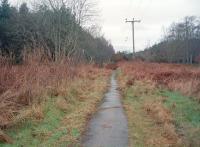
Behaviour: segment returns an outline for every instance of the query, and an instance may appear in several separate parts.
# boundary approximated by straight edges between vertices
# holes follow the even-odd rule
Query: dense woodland
[[[200,18],[192,16],[188,17],[186,17],[180,22],[171,24],[171,26],[165,31],[164,36],[159,43],[156,44],[150,47],[149,47],[143,51],[136,54],[137,57],[147,61],[158,62],[182,63],[195,63],[200,62]]]
[[[101,35],[94,33],[94,26],[92,31],[87,26],[87,28],[82,24],[89,24],[94,16],[94,9],[93,7],[95,4],[87,0],[73,0],[65,2],[61,0],[43,0],[28,4],[23,2],[19,7],[11,6],[7,0],[0,0],[0,54],[3,56],[8,56],[15,60],[14,61],[18,63],[23,61],[23,57],[24,53],[34,52],[38,50],[38,49],[43,51],[47,55],[49,60],[58,61],[64,57],[68,57],[69,58],[74,57],[77,59],[82,59],[86,61],[93,61],[101,63],[108,61],[114,52],[113,46]]]

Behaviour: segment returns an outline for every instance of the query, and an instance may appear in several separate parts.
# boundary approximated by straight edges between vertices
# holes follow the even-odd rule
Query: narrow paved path
[[[98,112],[97,113],[92,119],[89,124],[88,130],[83,138],[83,146],[86,147],[127,147],[128,145],[128,133],[127,122],[126,118],[124,114],[122,105],[120,101],[120,95],[118,90],[117,89],[117,83],[115,79],[116,73],[115,71],[112,75],[111,80],[111,86],[108,93],[105,96],[104,101],[100,107]]]

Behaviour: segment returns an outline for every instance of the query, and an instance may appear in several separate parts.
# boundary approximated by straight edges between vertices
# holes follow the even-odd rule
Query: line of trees
[[[83,24],[90,23],[89,19],[90,20],[94,17],[95,13],[94,3],[89,0],[70,0],[66,1],[62,0],[44,0],[38,1],[32,5],[28,7],[28,3],[22,3],[19,8],[10,5],[8,0],[1,0],[0,5],[0,54],[4,56],[12,56],[16,62],[21,62],[23,58],[23,52],[33,52],[37,49],[43,49],[46,54],[54,61],[59,61],[63,57],[67,58],[74,57],[83,58],[89,60],[93,60],[97,62],[103,62],[108,61],[114,52],[113,46],[101,35],[93,35],[90,30],[83,27]]]
[[[200,62],[199,60],[200,54],[200,18],[194,16],[184,17],[183,21],[176,23],[174,23],[165,31],[164,36],[160,42],[146,49],[145,51],[137,53],[137,56],[144,59],[144,60],[162,62],[183,63],[189,63]]]

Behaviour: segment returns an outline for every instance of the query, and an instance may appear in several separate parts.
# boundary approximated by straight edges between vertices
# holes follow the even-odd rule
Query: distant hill
[[[137,57],[147,61],[154,62],[161,62],[180,63],[186,63],[190,62],[191,63],[200,62],[200,39],[193,39],[186,41],[187,40],[182,40],[164,41],[159,43],[152,46],[153,47],[148,48],[145,50],[137,53],[136,55]]]
[[[147,48],[143,51],[136,53],[136,57],[148,61],[157,62],[161,62],[182,63],[192,63],[199,62],[200,64],[200,17],[191,16],[189,17],[185,17],[182,22],[174,23],[167,29],[162,39],[159,43],[155,44],[152,46]]]

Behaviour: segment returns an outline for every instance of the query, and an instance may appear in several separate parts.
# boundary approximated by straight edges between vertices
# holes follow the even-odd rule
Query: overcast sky
[[[161,39],[163,32],[163,28],[167,28],[171,23],[175,22],[180,21],[186,16],[190,16],[194,15],[196,16],[200,16],[200,0],[96,0],[98,4],[100,11],[98,22],[102,28],[102,32],[107,39],[111,41],[116,51],[132,51],[132,28],[130,23],[125,23],[126,18],[130,20],[134,18],[136,19],[140,19],[142,23],[135,23],[135,45],[136,51],[142,50],[147,46],[151,45]],[[17,5],[15,4],[28,1],[30,0],[10,0],[11,3]]]
[[[137,19],[141,19],[142,23],[135,23],[135,41],[136,51],[143,50],[146,46],[154,43],[160,39],[162,35],[163,31],[162,31],[164,27],[168,27],[172,22],[180,21],[183,17],[188,16],[194,15],[196,16],[200,16],[200,0],[99,0],[99,4],[101,21],[102,31],[107,39],[111,41],[117,51],[132,51],[132,39],[131,24],[125,22],[125,18],[131,19],[134,17]]]

